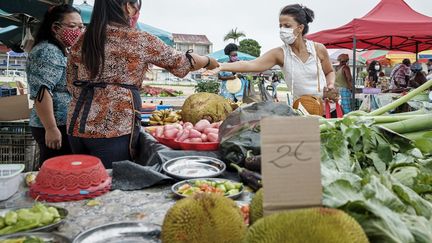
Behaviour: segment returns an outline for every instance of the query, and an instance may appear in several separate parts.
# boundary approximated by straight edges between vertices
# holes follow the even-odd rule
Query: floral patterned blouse
[[[41,87],[45,86],[51,94],[53,101],[53,110],[57,126],[65,126],[67,117],[67,108],[71,98],[66,86],[66,58],[61,50],[56,45],[43,41],[36,45],[29,54],[26,68],[28,85],[30,97],[31,99],[35,100]],[[30,118],[30,126],[43,128],[43,125],[36,113],[35,109],[33,107]]]
[[[103,82],[135,86],[140,89],[146,72],[151,64],[164,68],[176,76],[183,77],[192,69],[191,65],[185,54],[177,51],[164,43],[158,38],[148,33],[139,31],[130,27],[107,25],[107,37],[105,49],[105,63],[102,71],[92,82]],[[67,71],[67,84],[72,97],[68,112],[68,131],[72,136],[87,138],[111,138],[131,134],[134,124],[135,113],[141,107],[134,107],[132,91],[119,85],[108,85],[104,88],[98,87],[94,88],[94,95],[86,121],[84,132],[80,131],[83,112],[81,107],[76,123],[71,125],[71,119],[78,101],[82,88],[74,86],[73,82],[77,80],[90,80],[90,74],[81,60],[81,48],[84,36],[83,34],[76,44],[71,48]],[[73,125],[73,132],[71,133],[69,127]]]

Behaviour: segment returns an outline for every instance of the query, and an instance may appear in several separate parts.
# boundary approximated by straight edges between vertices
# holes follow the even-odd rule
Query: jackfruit
[[[365,233],[359,224],[352,217],[340,210],[324,208],[312,208],[308,209],[303,209],[278,213],[262,218],[250,227],[244,242],[253,243],[270,243],[277,242],[281,243],[285,242],[290,243],[348,243],[369,243]]]
[[[163,243],[237,243],[242,242],[246,234],[246,226],[243,220],[243,217],[239,208],[234,201],[221,195],[211,194],[206,194],[202,193],[194,196],[183,199],[177,202],[173,207],[168,210],[163,222],[161,238]]]
[[[252,199],[250,206],[250,214],[249,218],[250,222],[251,225],[257,221],[259,219],[263,217],[263,190],[262,188],[258,190],[255,195]]]
[[[186,99],[182,107],[182,113],[181,115],[184,122],[190,122],[194,124],[203,119],[207,119],[211,123],[213,123],[225,120],[228,114],[232,112],[232,108],[227,100],[226,100],[221,96],[215,94],[209,93],[198,93],[190,96]]]

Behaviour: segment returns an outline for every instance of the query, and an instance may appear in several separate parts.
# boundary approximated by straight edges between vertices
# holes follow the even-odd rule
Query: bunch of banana
[[[180,121],[181,121],[182,117],[181,116],[181,111],[174,111],[170,109],[165,109],[167,110],[161,110],[152,112],[152,116],[150,118],[150,125],[164,125],[176,123]]]

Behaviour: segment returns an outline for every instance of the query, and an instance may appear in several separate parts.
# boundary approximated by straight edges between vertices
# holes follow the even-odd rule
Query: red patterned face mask
[[[79,28],[73,28],[75,29],[69,28],[62,28],[57,34],[57,38],[67,47],[71,47],[78,39],[82,33],[82,30]]]
[[[140,11],[138,10],[134,16],[130,17],[130,27],[135,28],[136,28],[139,16],[140,16]]]

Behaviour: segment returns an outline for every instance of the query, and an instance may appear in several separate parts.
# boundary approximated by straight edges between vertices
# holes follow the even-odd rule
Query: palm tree
[[[246,36],[244,32],[236,30],[238,29],[236,27],[235,29],[231,29],[226,35],[225,34],[224,41],[227,41],[231,39],[235,42],[233,43],[237,43],[239,38],[244,37]]]

